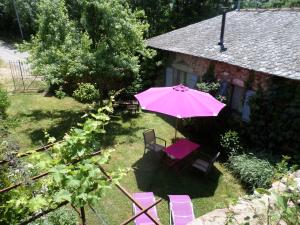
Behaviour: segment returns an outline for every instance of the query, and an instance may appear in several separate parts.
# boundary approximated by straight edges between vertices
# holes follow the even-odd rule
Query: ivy
[[[251,121],[248,129],[245,129],[247,138],[245,139],[249,141],[249,147],[275,153],[281,155],[286,153],[289,155],[297,156],[300,149],[300,139],[295,135],[300,133],[300,85],[296,82],[292,82],[288,80],[279,78],[272,78],[269,89],[265,91],[261,90],[257,91],[256,95],[252,97],[250,102],[251,112]]]

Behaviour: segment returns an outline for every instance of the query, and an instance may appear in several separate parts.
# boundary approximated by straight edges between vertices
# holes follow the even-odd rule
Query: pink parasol
[[[203,92],[191,89],[183,85],[177,85],[179,86],[167,87],[161,87],[151,88],[145,91],[135,95],[140,104],[142,109],[165,114],[179,118],[202,117],[217,116],[221,110],[225,105],[216,99],[208,93]],[[176,130],[177,132],[177,120],[176,122]],[[175,133],[175,139],[176,137],[176,132]]]

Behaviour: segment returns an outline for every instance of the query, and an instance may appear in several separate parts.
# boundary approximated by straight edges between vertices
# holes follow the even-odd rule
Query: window
[[[243,108],[243,104],[244,92],[245,92],[244,88],[236,85],[233,85],[232,91],[231,102],[230,101],[231,108],[235,111],[239,113],[242,113]]]
[[[172,86],[180,84],[183,84],[191,88],[195,88],[198,78],[199,77],[195,74],[190,73],[177,69],[169,67],[166,70],[165,86]]]
[[[173,85],[184,84],[186,84],[186,79],[187,73],[183,71],[176,69],[172,70],[174,71],[173,74]]]

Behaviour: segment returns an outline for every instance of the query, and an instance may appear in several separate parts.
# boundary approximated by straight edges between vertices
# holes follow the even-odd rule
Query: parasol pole
[[[177,135],[178,123],[178,119],[176,116],[176,121],[175,130],[175,134],[174,143],[176,140]]]

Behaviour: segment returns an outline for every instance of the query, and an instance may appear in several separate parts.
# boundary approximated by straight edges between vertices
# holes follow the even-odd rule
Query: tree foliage
[[[34,73],[45,76],[50,84],[59,84],[63,82],[66,77],[73,76],[82,76],[89,73],[89,66],[93,60],[93,56],[90,52],[91,41],[86,33],[77,31],[73,22],[69,19],[65,5],[63,0],[41,0],[38,6],[38,18],[37,22],[38,26],[38,31],[31,43],[26,44],[24,47],[30,51],[30,60],[34,69]]]
[[[244,0],[242,1],[241,2],[241,8],[285,8],[296,7],[300,7],[300,0]],[[237,2],[237,1],[238,0],[234,1]]]
[[[88,0],[77,2],[77,6],[73,11],[69,4],[75,1],[55,0],[40,0],[38,7],[38,30],[31,43],[24,46],[29,50],[31,56],[31,60],[35,73],[45,76],[50,84],[77,83],[81,81],[89,81],[98,84],[100,90],[105,91],[125,87],[131,84],[139,74],[140,66],[140,59],[144,57],[148,58],[152,56],[153,51],[146,48],[144,40],[144,34],[148,28],[148,24],[144,20],[144,15],[142,11],[138,10],[132,11],[126,1],[122,0],[113,0],[109,1],[101,0]]]
[[[108,90],[113,86],[124,83],[128,85],[128,81],[133,81],[138,74],[140,69],[140,58],[143,57],[149,58],[152,54],[151,50],[147,49],[144,40],[144,33],[148,30],[148,25],[144,20],[144,13],[139,10],[132,11],[126,1],[122,0],[113,0],[109,1],[103,0],[84,0],[81,22],[83,27],[87,32],[92,41],[93,50],[96,63],[94,70],[94,74],[100,81],[101,85],[101,89],[106,89]],[[122,86],[116,87],[121,88]]]
[[[16,7],[20,20],[23,33],[26,38],[29,38],[31,34],[36,31],[36,22],[35,24],[36,16],[36,11],[39,0],[15,0]],[[0,0],[0,33],[6,34],[8,35],[12,34],[12,35],[20,37],[19,29],[13,2],[12,0]]]
[[[212,17],[218,14],[221,5],[229,6],[229,1],[225,0],[214,0],[216,1],[208,0],[146,0],[130,0],[132,6],[144,10],[148,21],[150,25],[150,29],[148,35],[149,37],[161,34],[169,31],[175,29]]]

